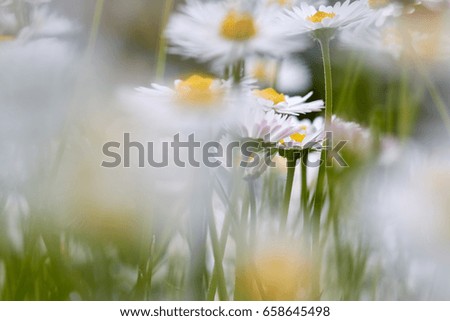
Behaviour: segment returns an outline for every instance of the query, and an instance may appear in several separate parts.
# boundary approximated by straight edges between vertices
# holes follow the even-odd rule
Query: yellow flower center
[[[289,136],[291,140],[298,143],[302,143],[306,136],[306,134],[299,132],[298,132]],[[300,131],[306,132],[307,128],[307,126],[303,125],[300,127]],[[279,142],[284,145],[286,143],[284,139],[283,139]]]
[[[286,101],[286,99],[284,95],[280,93],[278,93],[275,89],[271,88],[267,88],[263,90],[255,90],[254,93],[257,97],[260,97],[264,99],[272,101],[275,105]]]
[[[310,298],[311,276],[313,267],[307,258],[299,255],[297,249],[287,249],[283,246],[266,250],[261,253],[257,253],[252,259],[248,258],[243,264],[236,269],[236,288],[235,297],[239,300],[278,300],[282,301],[297,300],[307,300]]]
[[[13,36],[5,35],[1,35],[0,33],[0,42],[5,41],[11,41],[15,39]]]
[[[254,67],[252,71],[252,76],[257,79],[261,81],[262,80],[266,80],[267,76],[267,74],[265,66],[262,62],[257,62]]]
[[[303,142],[304,138],[305,140],[306,135],[304,134],[299,133],[295,133],[295,134],[290,135],[290,138],[294,141],[299,143]]]
[[[337,15],[334,13],[330,13],[321,11],[317,11],[314,15],[307,17],[307,19],[314,23],[318,23],[322,22],[323,19],[328,18],[333,18]]]
[[[259,60],[255,61],[250,71],[251,76],[260,82],[268,84],[269,83],[273,83],[276,77],[276,63],[270,60],[264,59],[257,59]]]
[[[250,39],[255,36],[257,31],[253,17],[247,13],[241,13],[234,11],[230,11],[221,24],[220,35],[229,40],[236,41],[245,41]]]
[[[191,104],[199,104],[204,105],[213,103],[217,99],[221,92],[220,90],[214,90],[212,87],[214,80],[213,78],[198,76],[200,75],[193,75],[187,79],[176,84],[176,92],[178,100],[184,103]]]

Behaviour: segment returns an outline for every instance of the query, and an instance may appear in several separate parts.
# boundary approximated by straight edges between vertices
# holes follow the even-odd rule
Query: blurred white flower
[[[52,146],[50,142],[60,134],[72,97],[73,71],[76,61],[76,53],[73,47],[67,43],[45,38],[22,43],[17,41],[0,43],[0,95],[1,99],[0,110],[0,149],[4,154],[0,175],[13,185],[25,183],[32,172],[39,171],[40,162],[45,160]]]
[[[340,118],[333,116],[331,125],[329,129],[333,134],[333,140],[338,141],[345,141],[348,143],[344,149],[349,149],[356,154],[361,155],[368,156],[373,146],[372,137],[370,132],[367,128],[363,128],[360,124],[353,122],[346,121]]]
[[[261,86],[266,87],[275,86],[275,89],[285,93],[297,93],[308,89],[311,84],[311,75],[309,70],[302,60],[294,58],[279,59],[266,57],[259,57],[255,56],[246,59],[246,74],[257,81]]]
[[[313,92],[309,93],[303,97],[297,96],[290,97],[281,93],[278,93],[275,89],[271,88],[266,88],[261,90],[257,89],[253,90],[252,92],[256,99],[258,104],[266,111],[274,110],[276,112],[282,114],[293,115],[297,116],[303,114],[321,111],[324,107],[324,102],[320,100],[309,102],[306,101],[312,96]]]
[[[186,5],[181,8],[181,12],[173,14],[166,29],[166,35],[172,45],[171,52],[185,56],[195,58],[201,61],[213,61],[217,64],[226,66],[254,54],[260,54],[278,57],[282,57],[288,53],[304,49],[308,42],[299,38],[293,41],[287,37],[285,33],[279,26],[278,16],[279,10],[273,6],[267,6],[260,2],[253,5],[244,1],[203,2],[196,0],[188,0]]]
[[[34,37],[50,37],[59,36],[70,33],[74,31],[76,27],[72,22],[65,18],[52,13],[48,10],[44,8],[40,9],[36,8],[38,9],[32,10],[30,17],[30,23],[21,30],[19,36],[20,39],[28,39]]]
[[[309,69],[303,61],[298,59],[291,58],[287,58],[282,61],[278,73],[278,77],[276,83],[276,88],[281,91],[287,93],[297,93],[308,89],[311,85],[311,73]]]
[[[342,29],[350,27],[355,27],[370,16],[373,12],[365,1],[357,0],[351,3],[347,0],[342,5],[339,1],[333,6],[324,6],[322,5],[317,9],[313,6],[301,3],[300,7],[293,7],[292,10],[286,11],[285,17],[286,21],[284,23],[286,30],[289,34],[300,34],[322,29]]]
[[[151,88],[145,88],[143,87],[137,88],[137,91],[145,95],[150,95],[168,100],[175,106],[183,108],[197,109],[201,108],[203,112],[208,112],[209,109],[219,107],[231,90],[231,83],[232,82],[198,75],[193,75],[184,80],[175,80],[173,89],[171,88],[153,83]]]
[[[390,0],[367,0],[369,7],[373,9],[373,13],[365,23],[369,25],[373,24],[378,27],[382,26],[385,22],[385,21],[391,17],[397,17],[401,15],[405,10],[407,10],[403,4],[399,2]]]
[[[195,74],[187,78],[174,81],[173,88],[154,84],[149,88],[141,87],[136,89],[134,93],[127,93],[124,98],[135,107],[132,112],[141,113],[145,120],[160,128],[161,133],[172,136],[176,133],[182,133],[189,134],[195,132],[199,137],[204,136],[213,139],[215,135],[219,133],[225,122],[233,122],[237,116],[236,112],[240,106],[245,106],[248,99],[247,95],[241,94],[241,90],[231,87],[233,82]]]
[[[450,205],[447,191],[450,187],[450,167],[448,163],[448,145],[442,146],[435,150],[430,151],[429,147],[410,144],[403,148],[400,158],[394,163],[377,168],[363,177],[357,187],[362,194],[358,200],[356,210],[362,219],[367,235],[372,238],[372,243],[379,249],[385,263],[384,269],[392,269],[400,255],[404,258],[407,270],[402,272],[410,284],[414,284],[414,290],[419,297],[427,295],[426,299],[446,299],[450,296],[448,274],[450,266],[450,256],[448,250],[448,246],[450,239]]]
[[[447,31],[449,27],[448,18],[450,15],[450,10],[444,10],[437,12],[427,9],[422,6],[417,6],[413,12],[404,12],[400,15],[393,15],[385,19],[381,25],[377,25],[376,19],[369,24],[354,30],[346,30],[340,34],[341,41],[345,45],[357,50],[364,52],[368,62],[377,66],[385,66],[390,67],[400,59],[406,62],[437,63],[444,63],[450,59],[450,37]]]

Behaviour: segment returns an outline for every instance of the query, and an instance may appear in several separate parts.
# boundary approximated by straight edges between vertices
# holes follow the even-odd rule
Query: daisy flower
[[[301,3],[300,7],[295,7],[286,12],[286,26],[291,30],[290,34],[299,34],[316,31],[322,29],[329,29],[336,30],[354,26],[366,19],[373,12],[365,1],[358,0],[351,3],[347,0],[342,5],[339,1],[333,6],[327,6],[321,5],[318,10],[313,6]]]
[[[171,52],[185,56],[195,58],[203,62],[212,61],[220,65],[229,65],[241,60],[250,55],[258,54],[281,57],[290,52],[298,51],[306,47],[307,42],[301,40],[291,41],[279,26],[279,9],[259,3],[252,7],[243,1],[239,2],[224,1],[218,2],[201,2],[197,0],[188,0],[178,13],[173,14],[166,29],[166,35],[171,45]]]
[[[324,108],[324,103],[322,100],[318,100],[310,102],[305,102],[312,96],[313,92],[309,92],[305,97],[298,96],[290,97],[281,93],[278,93],[275,89],[271,88],[267,88],[262,90],[253,90],[253,94],[256,99],[258,104],[266,111],[272,110],[280,114],[293,115],[297,116],[303,114],[319,111]]]
[[[259,177],[268,167],[277,150],[276,146],[281,139],[295,133],[299,128],[299,122],[297,118],[278,114],[274,111],[264,112],[262,109],[255,106],[246,106],[239,116],[238,120],[226,126],[226,134],[222,141],[227,143],[236,141],[245,142],[248,146],[240,145],[252,156],[246,155],[243,152],[239,155],[240,167],[245,168],[244,174],[244,178],[249,179],[253,179]]]
[[[244,95],[239,91],[232,88],[232,81],[227,81],[203,75],[194,74],[192,76],[174,81],[173,86],[168,87],[153,83],[150,88],[142,87],[136,89],[132,94],[128,94],[124,97],[126,101],[135,106],[136,112],[142,113],[142,117],[149,121],[155,122],[155,126],[160,127],[161,132],[167,132],[168,135],[173,135],[174,131],[179,131],[194,132],[198,134],[203,133],[212,139],[211,135],[220,131],[225,122],[233,122],[237,114],[235,111],[239,104],[247,105],[248,95]]]
[[[230,91],[231,87],[230,81],[221,80],[195,74],[183,80],[179,79],[174,81],[174,86],[171,88],[153,83],[150,88],[141,87],[136,90],[142,94],[159,98],[162,100],[172,103],[176,106],[184,108],[195,109],[205,111],[209,109],[217,109],[221,104],[226,94]]]
[[[318,147],[320,143],[324,137],[324,122],[323,117],[318,117],[313,121],[306,119],[302,120],[298,123],[296,132],[286,137],[279,141],[279,147],[285,149],[293,148],[298,149],[310,148],[314,147]]]
[[[273,110],[266,112],[259,108],[253,107],[247,107],[241,114],[237,124],[233,124],[228,131],[231,136],[240,139],[248,139],[261,141],[268,143],[277,143],[282,139],[296,132],[299,126],[299,122],[296,118],[278,114]]]

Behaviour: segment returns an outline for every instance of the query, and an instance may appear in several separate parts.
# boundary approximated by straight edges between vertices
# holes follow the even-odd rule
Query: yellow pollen
[[[0,42],[5,41],[11,41],[15,39],[13,36],[3,35],[0,34]]]
[[[275,105],[286,101],[285,96],[282,94],[278,93],[275,89],[271,88],[267,88],[263,90],[255,90],[254,93],[256,96],[264,99],[272,101]]]
[[[295,133],[295,134],[290,135],[290,138],[294,141],[299,143],[303,142],[304,138],[305,140],[306,135],[304,134],[299,133]]]
[[[234,11],[230,11],[223,21],[221,25],[220,34],[225,38],[234,41],[245,41],[250,39],[255,36],[257,31],[253,17],[247,13],[241,13]]]
[[[200,75],[193,75],[187,79],[176,84],[176,88],[177,97],[181,102],[189,104],[199,104],[204,105],[213,103],[218,97],[221,91],[214,91],[211,87],[213,84],[214,80],[213,78],[198,76]]]
[[[318,23],[322,22],[323,19],[328,18],[333,18],[337,15],[334,13],[330,13],[321,11],[317,11],[314,15],[307,17],[307,19],[314,23]]]

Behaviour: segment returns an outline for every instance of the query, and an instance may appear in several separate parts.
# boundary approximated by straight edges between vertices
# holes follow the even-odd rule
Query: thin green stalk
[[[280,72],[282,61],[281,59],[277,59],[275,63],[275,74],[272,80],[271,79],[271,84],[270,84],[272,88],[276,89],[278,85],[278,80],[280,76]]]
[[[407,66],[403,65],[402,70],[399,95],[399,112],[400,114],[398,120],[398,126],[399,134],[400,138],[405,139],[409,136],[410,131],[411,127],[411,110],[412,106],[409,104],[408,93],[409,85],[408,87],[409,80]]]
[[[97,0],[95,5],[94,14],[90,31],[89,39],[87,49],[87,57],[91,57],[95,47],[97,40],[101,21],[105,2],[105,0]]]
[[[246,256],[245,255],[247,251],[248,245],[246,234],[248,230],[248,217],[250,205],[250,202],[248,193],[245,193],[244,199],[243,199],[241,212],[240,223],[239,225],[235,226],[236,230],[235,232],[236,238],[236,261],[235,266],[236,272],[241,267]],[[238,278],[238,273],[235,273],[236,278],[235,279],[234,300],[239,300],[243,299],[243,294],[241,290]]]
[[[309,192],[307,182],[307,177],[308,157],[309,153],[308,150],[305,150],[302,155],[300,162],[301,176],[301,196],[300,194],[301,203],[300,210],[301,208],[303,219],[303,228],[305,232],[309,225],[309,207],[308,203],[309,197]]]
[[[223,278],[225,281],[225,276],[220,276],[220,273],[224,275],[223,270],[223,259],[230,229],[232,220],[234,216],[235,211],[236,197],[237,196],[236,189],[233,189],[233,193],[231,195],[231,199],[228,199],[226,192],[220,181],[216,176],[215,184],[217,192],[223,196],[226,205],[228,205],[228,210],[225,217],[220,235],[219,246],[219,257],[214,259],[214,269],[209,283],[208,292],[206,297],[208,301],[213,301],[216,295],[217,285],[218,287],[219,278]],[[223,300],[227,300],[227,296],[225,296],[219,292],[219,299]],[[226,288],[226,284],[227,283],[223,282],[223,287],[225,290],[225,294],[227,294]]]
[[[314,206],[312,216],[312,249],[315,254],[315,262],[316,268],[313,274],[313,296],[316,300],[320,298],[320,281],[321,261],[320,228],[321,216],[324,205],[325,197],[324,198],[325,191],[326,163],[328,146],[330,142],[329,139],[325,139],[323,149],[321,152],[321,159],[314,198]],[[326,96],[325,105],[325,133],[329,130],[331,123],[333,111],[332,73],[331,67],[330,44],[331,35],[325,29],[323,32],[318,34],[317,38],[320,44],[323,60],[325,83],[325,92]]]
[[[324,149],[321,154],[321,158],[320,162],[321,162],[319,169],[314,196],[313,211],[311,220],[312,220],[313,241],[313,245],[317,251],[319,246],[320,232],[320,228],[321,214],[324,204],[325,199],[324,195],[325,191],[326,166],[326,157],[327,153]]]
[[[395,98],[394,100],[395,92],[395,84],[391,81],[388,85],[388,90],[386,102],[387,115],[386,124],[386,133],[391,134],[395,133],[394,132],[395,109]]]
[[[362,64],[361,58],[355,63],[354,59],[356,58],[356,52],[353,52],[349,58],[347,64],[345,68],[345,74],[343,84],[341,90],[340,88],[340,93],[337,105],[336,110],[340,111],[347,105],[348,97],[350,93],[352,88],[353,88],[357,78],[357,75]]]
[[[433,82],[430,78],[427,72],[421,68],[421,72],[423,79],[424,77],[425,84],[432,100],[438,111],[441,117],[447,131],[450,135],[450,119],[449,108],[444,101],[437,88]]]
[[[212,284],[209,288],[207,296],[207,300],[214,300],[215,292],[211,289],[215,288],[214,283],[217,287],[219,292],[219,299],[223,301],[228,301],[228,293],[227,293],[225,276],[222,263],[223,255],[222,246],[217,233],[217,230],[214,216],[212,214],[209,220],[209,228],[212,245],[213,249],[213,253],[215,262],[213,274],[211,281]]]
[[[351,99],[345,103],[349,106],[343,107],[349,109],[345,112],[349,115],[354,115],[356,114],[354,113],[359,111],[354,109],[359,107],[354,103],[354,99],[355,95],[350,95],[355,92],[355,87],[357,86],[359,78],[361,74],[361,70],[363,66],[363,60],[360,56],[357,61],[355,63],[355,68],[354,72],[350,85],[348,89],[348,95],[349,95]]]
[[[332,80],[331,58],[330,53],[330,37],[322,37],[319,41],[322,52],[323,60],[324,71],[325,83],[325,92],[326,96],[325,105],[326,103],[325,110],[325,131],[330,127],[333,111],[333,103]]]
[[[231,227],[232,213],[228,213],[225,218],[222,229],[221,233],[220,242],[220,250],[221,256],[217,262],[215,259],[213,274],[212,274],[208,290],[207,300],[212,301],[214,300],[218,284],[219,274],[223,263],[223,259],[228,238],[230,227]],[[220,292],[219,297],[220,299]],[[223,267],[222,270],[223,272]]]
[[[415,54],[414,54],[413,59],[417,69],[423,78],[428,91],[443,121],[447,131],[450,135],[450,116],[449,112],[448,107],[440,95],[438,90],[431,79],[420,58]],[[413,48],[409,48],[411,52],[415,53],[415,50]],[[411,43],[410,39],[407,43]]]
[[[163,11],[163,16],[162,20],[158,46],[158,53],[157,60],[156,75],[157,79],[163,79],[165,74],[167,55],[167,40],[164,35],[164,31],[167,25],[169,18],[171,12],[172,12],[174,4],[174,0],[166,0],[165,5]]]
[[[155,236],[151,237],[151,240],[149,239],[147,231],[149,227],[145,224],[142,224],[140,233],[141,235],[140,239],[139,258],[138,269],[138,273],[133,295],[135,300],[148,300],[148,294],[151,289],[151,282],[153,266],[153,260],[155,244]]]
[[[280,231],[284,231],[287,221],[289,212],[290,204],[291,197],[296,165],[297,158],[290,155],[286,157],[287,167],[287,174],[285,187],[285,191],[283,203],[283,211],[280,223]]]
[[[209,182],[210,176],[203,171],[198,173],[196,182],[192,189],[192,200],[190,205],[189,236],[188,235],[190,250],[189,267],[186,275],[185,294],[185,299],[192,300],[205,300],[207,292],[208,283],[207,275],[206,258],[208,238],[208,231],[209,221],[214,214],[211,202],[212,198],[212,186]]]
[[[234,85],[239,85],[241,81],[244,76],[245,70],[245,61],[243,60],[239,60],[233,65],[232,69],[232,73],[233,77]]]
[[[250,206],[250,231],[249,242],[252,246],[255,244],[256,240],[257,217],[256,198],[254,182],[255,181],[251,180],[248,183],[249,194]]]

